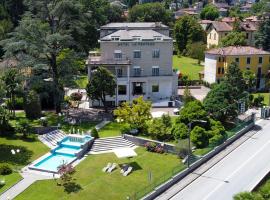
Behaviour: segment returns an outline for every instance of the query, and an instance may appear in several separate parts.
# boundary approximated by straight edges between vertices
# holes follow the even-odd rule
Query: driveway
[[[210,90],[210,89],[204,86],[199,87],[198,88],[196,87],[192,88],[192,87],[189,88],[192,96],[196,98],[198,100],[202,101],[206,96]],[[186,89],[182,88],[180,89],[178,89],[178,95],[182,95],[181,96],[184,94],[184,90]]]

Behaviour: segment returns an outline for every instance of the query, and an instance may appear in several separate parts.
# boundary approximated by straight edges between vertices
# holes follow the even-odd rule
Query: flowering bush
[[[70,97],[72,101],[81,101],[82,97],[83,97],[82,93],[78,92],[75,92],[71,94]]]
[[[148,142],[143,146],[145,146],[147,151],[151,152],[162,153],[160,154],[164,153],[164,148],[162,146],[155,144],[157,143],[152,142]]]

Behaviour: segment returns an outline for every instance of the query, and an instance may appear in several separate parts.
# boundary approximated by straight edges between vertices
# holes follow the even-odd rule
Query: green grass
[[[78,77],[75,81],[75,82],[77,86],[77,87],[82,88],[84,89],[84,87],[85,89],[88,83],[88,77],[86,76],[82,76]]]
[[[134,192],[140,190],[145,190],[149,182],[148,175],[151,170],[152,174],[152,181],[155,181],[159,183],[167,178],[173,173],[172,170],[177,166],[182,169],[184,168],[180,160],[175,155],[169,154],[160,154],[147,152],[145,149],[140,147],[136,149],[138,156],[128,159],[119,159],[113,154],[90,155],[76,167],[76,172],[74,176],[77,185],[80,190],[76,192],[69,193],[65,191],[63,186],[57,186],[56,181],[53,180],[39,181],[30,186],[30,187],[15,199],[19,200],[28,199],[28,200],[35,199],[43,200],[66,199],[94,199],[104,200],[111,199],[125,199],[129,195],[133,195]],[[134,167],[134,171],[127,177],[123,177],[120,173],[119,166],[115,171],[110,174],[102,172],[102,168],[109,162],[115,162],[119,164],[129,163]],[[160,177],[164,177],[161,180]]]
[[[122,124],[115,122],[111,122],[108,124],[99,131],[99,136],[102,137],[108,137],[117,136],[121,135],[121,131],[120,131]]]
[[[253,94],[254,98],[260,95],[262,95],[264,98],[264,102],[262,102],[266,105],[269,105],[270,95],[269,97],[270,94],[268,93],[257,93]]]
[[[186,57],[183,56],[179,57],[175,55],[173,57],[173,68],[176,69],[180,70],[181,73],[185,75],[188,75],[191,80],[199,80],[199,75],[198,73],[204,69],[202,65],[199,65],[197,60],[192,58]]]
[[[0,175],[0,180],[4,179],[6,184],[3,186],[1,187],[0,185],[0,193],[4,192],[6,190],[12,186],[16,183],[22,178],[20,174],[19,173],[15,173],[16,172],[12,173],[13,174],[2,176],[4,175]]]

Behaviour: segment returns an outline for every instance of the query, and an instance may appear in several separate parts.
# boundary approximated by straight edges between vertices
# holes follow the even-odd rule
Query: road
[[[263,128],[253,135],[229,154],[208,170],[198,176],[199,177],[180,191],[176,189],[180,187],[181,181],[156,199],[157,200],[208,200],[232,200],[234,195],[242,191],[251,191],[257,183],[270,171],[270,122],[265,120],[258,123]]]

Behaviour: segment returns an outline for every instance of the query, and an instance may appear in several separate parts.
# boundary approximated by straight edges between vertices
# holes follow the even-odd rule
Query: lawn
[[[138,156],[130,159],[119,159],[113,154],[90,155],[76,167],[76,172],[74,176],[76,180],[74,184],[78,190],[75,192],[65,191],[63,186],[57,186],[56,181],[52,180],[40,181],[36,182],[20,195],[16,199],[20,200],[25,199],[31,200],[32,199],[46,200],[63,199],[87,199],[92,200],[124,199],[133,195],[135,191],[142,190],[146,191],[147,187],[146,186],[150,184],[149,175],[150,171],[152,175],[152,182],[159,182],[164,181],[169,178],[173,171],[176,173],[175,166],[179,170],[185,168],[180,161],[175,155],[169,154],[160,154],[147,152],[144,148],[140,147],[136,149]],[[127,177],[123,177],[120,173],[119,166],[115,171],[110,174],[102,172],[102,168],[109,162],[115,162],[119,164],[129,163],[134,167],[134,171]],[[148,188],[147,192],[153,188]]]
[[[264,103],[265,105],[269,105],[269,101],[270,99],[269,93],[257,93],[253,94],[254,98],[260,95],[262,95],[264,98]]]
[[[120,131],[122,124],[115,122],[111,122],[108,124],[99,131],[99,136],[102,137],[108,137],[117,136],[121,135],[121,131]]]
[[[85,74],[85,76],[81,76],[76,79],[75,82],[77,86],[78,87],[84,89],[85,89],[88,83],[88,78]]]
[[[21,135],[17,135],[6,137],[0,137],[0,163],[7,163],[11,165],[13,169],[17,170],[33,161],[39,157],[43,155],[49,151],[49,148],[39,141],[36,137],[37,136],[33,136],[27,139],[22,139]],[[21,177],[18,173],[14,172],[12,174],[5,176],[0,176],[0,180],[5,179],[6,184],[2,187],[0,189],[0,193],[4,191],[6,189],[18,182],[21,178]],[[11,149],[17,150],[18,148],[21,152],[14,155],[11,154]]]
[[[204,69],[202,65],[199,65],[197,60],[192,58],[186,57],[183,56],[179,57],[176,55],[174,55],[173,58],[173,68],[176,69],[180,70],[181,73],[185,75],[188,75],[191,80],[199,80],[199,75],[198,73]]]
[[[0,175],[0,180],[4,179],[6,184],[3,186],[1,187],[0,185],[0,194],[13,185],[17,182],[22,178],[20,174],[18,173],[12,173],[12,174],[4,176],[2,175]]]

